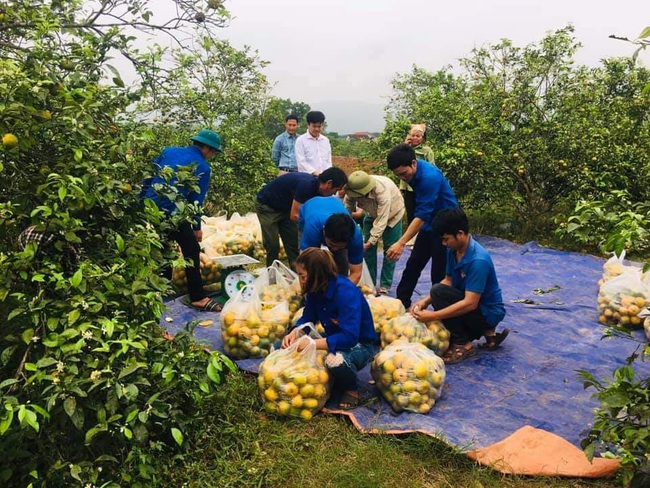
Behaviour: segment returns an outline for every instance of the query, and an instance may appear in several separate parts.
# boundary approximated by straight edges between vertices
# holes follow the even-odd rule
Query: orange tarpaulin
[[[619,461],[614,459],[594,458],[592,462],[588,460],[584,452],[559,436],[537,428],[525,426],[503,440],[489,446],[472,451],[468,453],[469,458],[504,473],[531,475],[545,475],[596,478],[612,476],[616,471],[619,465]]]

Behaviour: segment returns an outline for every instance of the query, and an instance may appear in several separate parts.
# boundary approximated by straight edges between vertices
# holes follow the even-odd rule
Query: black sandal
[[[485,336],[485,342],[478,344],[478,347],[483,350],[492,351],[496,350],[500,345],[507,337],[510,331],[510,328],[504,328],[502,332],[489,336]]]

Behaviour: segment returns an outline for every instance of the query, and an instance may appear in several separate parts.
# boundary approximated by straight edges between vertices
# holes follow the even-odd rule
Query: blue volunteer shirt
[[[325,293],[307,293],[302,317],[298,321],[296,326],[309,322],[314,323],[320,321],[324,328],[329,352],[345,351],[350,349],[359,343],[375,342],[376,336],[372,315],[367,301],[360,290],[347,277],[340,276],[330,279]]]
[[[289,170],[298,171],[295,153],[295,142],[297,138],[297,134],[291,137],[286,131],[276,137],[272,147],[271,158],[278,168],[285,170]]]
[[[426,161],[417,158],[417,169],[412,179],[407,183],[413,188],[415,195],[415,217],[419,218],[425,222],[421,230],[430,231],[433,218],[436,212],[444,208],[457,207],[458,203],[454,193],[448,181],[439,169]]]
[[[460,262],[456,262],[456,252],[450,249],[447,250],[447,263],[446,274],[452,278],[452,286],[464,292],[468,291],[481,294],[479,306],[489,325],[495,327],[505,316],[505,308],[494,265],[488,252],[470,236],[470,242],[467,249]]]
[[[328,218],[333,215],[339,213],[349,214],[339,199],[334,197],[314,197],[301,206],[300,211],[298,225],[299,229],[302,233],[300,248],[302,250],[312,247],[320,247],[326,244],[323,229]],[[361,232],[355,224],[355,232],[345,248],[348,250],[348,260],[350,264],[355,265],[363,264],[363,240]]]
[[[278,212],[289,213],[294,199],[302,204],[313,197],[318,196],[319,184],[318,178],[308,173],[296,172],[292,173],[287,173],[272,180],[259,190],[257,194],[257,201],[273,209]]]
[[[176,205],[166,198],[158,195],[153,186],[157,184],[165,184],[165,180],[159,175],[160,171],[167,167],[173,169],[175,174],[179,167],[195,165],[194,173],[198,179],[199,192],[191,191],[186,188],[179,188],[179,192],[187,202],[202,205],[207,194],[211,175],[211,167],[205,159],[198,146],[190,146],[186,147],[169,147],[164,149],[160,155],[153,162],[158,175],[144,182],[142,192],[142,199],[152,199],[161,210],[170,215],[176,211]],[[201,225],[201,214],[197,214],[194,227],[199,229]],[[177,177],[173,176],[169,184],[176,187]]]

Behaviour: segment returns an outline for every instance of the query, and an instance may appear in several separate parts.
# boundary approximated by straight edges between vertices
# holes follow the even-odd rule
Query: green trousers
[[[266,266],[271,266],[274,260],[278,259],[280,246],[279,241],[279,237],[281,237],[290,264],[292,267],[299,254],[298,230],[297,223],[291,221],[289,217],[289,213],[278,212],[264,204],[257,202],[257,214],[261,227],[263,245],[267,253]]]
[[[402,222],[400,221],[393,227],[387,226],[381,238],[383,245],[383,261],[380,279],[380,287],[390,288],[392,284],[396,263],[386,258],[386,253],[390,246],[399,240],[402,235]],[[374,284],[376,285],[377,281],[377,245],[374,245],[364,253],[364,258],[367,265]],[[363,232],[364,242],[367,241],[375,219],[366,214],[363,221]]]

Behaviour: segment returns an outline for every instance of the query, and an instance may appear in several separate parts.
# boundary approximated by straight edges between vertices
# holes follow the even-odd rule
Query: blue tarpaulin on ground
[[[532,426],[556,434],[578,447],[593,421],[593,410],[600,404],[591,397],[593,390],[585,391],[576,371],[585,368],[599,378],[610,378],[614,369],[625,364],[625,359],[636,349],[633,342],[621,339],[603,339],[604,329],[599,323],[596,306],[597,282],[601,276],[604,260],[593,256],[543,248],[534,243],[520,245],[490,237],[480,236],[476,238],[490,252],[496,267],[507,311],[506,317],[497,330],[508,326],[512,332],[500,348],[493,352],[479,350],[477,355],[459,364],[448,366],[443,395],[428,415],[405,413],[395,416],[386,402],[380,398],[350,413],[355,425],[365,431],[418,431],[435,435],[456,446],[467,449],[485,447],[500,441],[524,426]],[[213,319],[215,325],[195,328],[194,336],[214,349],[223,350],[217,314],[197,312],[175,300],[167,303],[168,309],[160,323],[173,334],[193,319]],[[428,266],[422,274],[414,299],[427,294],[430,284]],[[408,256],[408,248],[397,267],[391,296],[393,296]],[[378,393],[366,368],[360,375],[363,388]],[[255,372],[261,360],[236,361],[242,369]],[[637,369],[646,377],[650,371],[648,364],[637,361]],[[173,322],[166,322],[165,317],[173,317]]]

